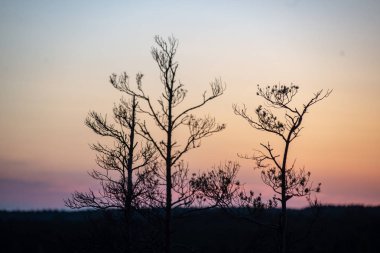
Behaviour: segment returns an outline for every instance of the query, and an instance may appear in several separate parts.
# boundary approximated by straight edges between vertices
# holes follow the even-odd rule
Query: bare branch
[[[206,94],[206,92],[204,92],[203,97],[203,101],[197,105],[191,107],[185,110],[176,117],[173,120],[173,124],[174,124],[179,120],[192,111],[197,109],[201,107],[207,103],[208,102],[220,96],[224,93],[225,89],[225,85],[222,82],[220,78],[219,79],[215,79],[214,82],[210,83],[212,94],[212,95],[207,97]]]

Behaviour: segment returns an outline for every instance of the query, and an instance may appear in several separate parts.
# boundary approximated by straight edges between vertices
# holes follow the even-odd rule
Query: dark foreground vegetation
[[[93,252],[118,252],[123,249],[123,234],[120,228],[120,213],[113,211],[106,212],[96,211],[64,212],[60,211],[24,211],[16,212],[0,211],[0,230],[1,252]],[[347,207],[325,206],[318,211],[317,216],[314,209],[289,210],[290,229],[289,238],[289,252],[379,252],[380,224],[380,207],[346,206]],[[197,212],[191,215],[181,216],[184,210],[177,211],[178,218],[173,220],[173,252],[277,252],[276,243],[278,239],[275,231],[267,227],[250,222],[236,216],[245,216],[244,210],[232,210],[228,211],[217,209]],[[135,252],[159,252],[161,248],[159,243],[162,236],[153,219],[148,221],[137,216],[134,219],[134,231],[133,236]],[[260,222],[274,222],[280,210],[274,209],[264,211],[260,216]]]

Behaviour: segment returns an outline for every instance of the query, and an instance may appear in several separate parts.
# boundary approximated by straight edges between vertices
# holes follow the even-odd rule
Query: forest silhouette
[[[28,252],[32,253],[49,252],[65,253],[70,252],[121,252],[122,248],[126,246],[120,226],[121,213],[117,210],[109,211],[82,211],[70,212],[48,211],[0,211],[0,233],[2,245],[2,252],[13,253]],[[289,243],[292,252],[345,252],[349,253],[366,252],[378,252],[378,244],[380,220],[380,207],[352,206],[322,206],[319,210],[318,218],[314,220],[314,211],[309,208],[298,210],[289,210],[289,229],[291,236]],[[173,225],[173,252],[248,252],[277,252],[273,231],[267,228],[253,224],[244,220],[234,218],[229,214],[220,209],[201,211],[186,218],[175,219]],[[157,235],[151,232],[149,224],[136,219],[136,229],[133,234],[136,238],[136,252],[160,252],[153,243]],[[269,221],[279,215],[279,210],[265,210],[259,217],[264,221]]]

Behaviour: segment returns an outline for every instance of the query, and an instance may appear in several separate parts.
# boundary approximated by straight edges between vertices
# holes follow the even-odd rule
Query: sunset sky
[[[154,35],[168,36],[173,35],[179,40],[177,59],[179,63],[178,77],[189,91],[185,104],[190,105],[200,101],[203,91],[208,89],[210,81],[220,77],[227,85],[225,94],[197,112],[198,116],[208,115],[215,116],[218,122],[226,123],[227,129],[202,141],[201,148],[191,151],[185,158],[192,171],[204,171],[228,160],[239,161],[241,165],[240,178],[248,187],[267,196],[273,195],[261,181],[259,172],[253,169],[253,163],[239,159],[237,153],[250,154],[264,142],[275,140],[269,135],[252,128],[232,112],[232,104],[245,104],[253,114],[256,107],[263,102],[256,94],[257,84],[265,85],[293,83],[301,87],[295,105],[301,106],[320,89],[333,89],[331,96],[312,107],[305,119],[303,133],[293,144],[290,156],[297,159],[297,166],[311,171],[314,183],[322,182],[322,193],[317,196],[323,204],[351,204],[380,205],[380,0],[339,0],[204,1],[34,1],[0,0],[0,210],[64,208],[63,200],[75,190],[83,191],[98,184],[89,178],[87,172],[96,167],[94,152],[89,149],[89,144],[103,140],[84,125],[84,119],[90,110],[110,114],[113,106],[122,95],[108,83],[109,74],[125,71],[132,77],[138,72],[144,73],[143,86],[152,98],[158,98],[161,87],[158,69],[150,54]],[[290,200],[290,207],[302,207],[308,204],[303,200]]]

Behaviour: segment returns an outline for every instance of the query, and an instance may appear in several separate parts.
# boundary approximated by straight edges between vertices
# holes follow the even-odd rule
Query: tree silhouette
[[[272,189],[279,196],[274,198],[281,203],[281,216],[278,228],[280,237],[279,252],[287,252],[287,201],[294,197],[307,197],[309,201],[311,192],[320,192],[320,183],[315,187],[310,180],[311,173],[303,169],[297,170],[295,167],[295,161],[289,166],[287,162],[288,158],[290,144],[298,137],[302,129],[301,125],[306,114],[311,106],[328,97],[332,91],[328,90],[324,94],[322,90],[316,92],[312,98],[300,108],[292,107],[291,103],[295,95],[298,93],[299,87],[292,84],[290,86],[280,85],[268,86],[264,88],[258,87],[257,95],[261,97],[265,100],[265,106],[259,105],[255,112],[258,119],[252,118],[247,112],[245,105],[241,108],[236,105],[232,105],[235,114],[240,116],[244,119],[254,128],[261,131],[267,132],[279,137],[284,144],[284,148],[282,152],[282,157],[276,153],[270,143],[265,144],[260,143],[264,151],[259,151],[252,156],[242,156],[243,158],[252,159],[256,162],[256,167],[260,169],[262,181]],[[284,112],[284,121],[280,121],[271,109],[275,109]]]
[[[237,178],[237,176],[240,166],[238,163],[229,161],[224,164],[225,165],[220,164],[220,165],[207,172],[199,173],[199,175],[194,173],[190,183],[192,187],[196,193],[196,199],[200,204],[201,206],[202,202],[208,202],[210,207],[218,206],[224,208],[228,208],[232,207],[237,206],[235,201],[239,199],[235,197],[241,192],[241,186],[240,182]]]
[[[209,205],[205,208],[219,207],[231,217],[241,219],[271,229],[277,228],[271,224],[261,221],[259,216],[267,209],[271,209],[277,207],[277,200],[274,198],[264,202],[261,194],[255,194],[252,189],[246,190],[243,183],[238,179],[238,173],[240,169],[240,165],[236,162],[229,161],[225,163],[213,168],[210,171],[197,174],[194,173],[190,183],[196,195],[196,199],[198,203],[205,202]]]
[[[131,226],[133,211],[142,206],[146,206],[149,201],[149,197],[156,191],[157,187],[154,182],[154,162],[156,158],[155,149],[150,143],[143,144],[136,141],[136,133],[135,129],[138,122],[136,115],[136,111],[138,107],[138,103],[135,96],[132,96],[131,102],[121,99],[119,104],[114,106],[113,111],[113,119],[114,123],[109,123],[106,116],[104,117],[97,112],[91,111],[85,121],[85,124],[98,135],[110,138],[114,142],[113,146],[109,146],[99,143],[93,144],[89,147],[97,152],[96,162],[100,169],[95,169],[88,174],[100,183],[100,191],[89,190],[89,192],[74,192],[71,197],[65,201],[65,206],[75,209],[83,208],[108,209],[118,209],[122,210],[125,223],[125,235],[126,243],[125,252],[132,252],[132,226]]]
[[[199,103],[181,110],[179,106],[185,99],[187,92],[183,83],[177,81],[177,76],[178,64],[175,59],[178,44],[178,40],[172,36],[165,40],[159,36],[155,36],[156,47],[152,47],[151,53],[160,71],[160,80],[163,86],[162,95],[158,98],[157,103],[147,95],[142,87],[142,74],[137,74],[137,91],[130,88],[127,74],[124,73],[118,77],[115,73],[111,78],[111,82],[120,90],[137,97],[145,102],[145,106],[139,107],[139,111],[149,117],[154,123],[150,124],[146,121],[138,123],[139,133],[154,146],[163,161],[162,168],[156,170],[158,178],[161,178],[165,189],[161,199],[157,199],[157,203],[161,202],[165,210],[164,224],[165,238],[164,246],[167,253],[171,252],[171,231],[172,209],[177,207],[190,206],[194,200],[194,193],[190,188],[187,164],[182,159],[184,154],[191,150],[200,146],[203,138],[208,137],[215,133],[222,131],[226,126],[223,124],[217,124],[214,118],[210,117],[198,118],[191,113],[200,108],[212,100],[222,95],[225,89],[220,78],[211,83],[211,94],[203,93],[202,99]],[[179,142],[177,133],[180,128],[188,128],[188,136]],[[157,128],[162,135],[159,137],[153,133]]]

